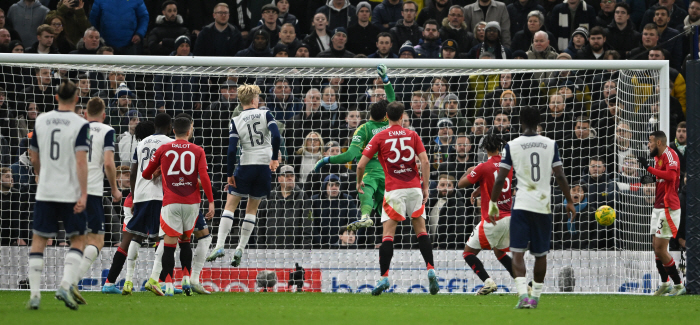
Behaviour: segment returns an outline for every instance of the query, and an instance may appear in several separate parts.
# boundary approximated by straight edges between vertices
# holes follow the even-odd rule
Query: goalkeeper
[[[384,87],[387,97],[387,101],[380,101],[370,105],[370,120],[358,127],[354,133],[351,143],[347,151],[339,155],[327,157],[325,157],[317,162],[314,171],[317,172],[324,166],[329,163],[336,164],[344,164],[360,158],[362,156],[362,152],[374,135],[382,131],[388,127],[388,122],[386,118],[386,109],[387,105],[395,100],[395,95],[393,87],[390,82],[387,73],[387,68],[383,63],[376,67],[378,73],[384,83]],[[361,208],[361,216],[360,220],[350,223],[347,228],[353,231],[372,226],[373,222],[370,218],[371,210],[376,210],[380,215],[384,197],[385,181],[383,169],[375,154],[366,166],[366,170],[363,179],[365,185],[363,194],[358,194]]]

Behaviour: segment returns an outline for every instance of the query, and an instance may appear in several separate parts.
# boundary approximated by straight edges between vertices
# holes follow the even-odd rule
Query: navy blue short
[[[523,210],[517,210],[513,209],[511,212],[510,229],[510,250],[514,252],[526,252],[529,248],[530,254],[536,257],[545,255],[549,252],[552,233],[552,214],[541,214]]]
[[[36,201],[34,206],[33,233],[45,238],[53,238],[58,234],[59,228],[59,221],[63,221],[63,225],[67,238],[77,235],[84,235],[87,231],[87,215],[85,211],[75,215],[73,211],[75,203],[54,202],[44,201]]]
[[[241,197],[249,197],[253,199],[261,199],[267,197],[271,189],[271,172],[268,165],[239,165],[234,174],[236,186],[234,187],[229,185],[228,190],[229,194]]]
[[[90,195],[88,195],[87,200],[86,208],[85,210],[87,214],[87,232],[95,234],[105,234],[104,223],[105,218],[104,214],[104,210],[102,201],[102,197]]]
[[[158,236],[160,228],[160,216],[162,205],[162,201],[156,200],[149,201],[146,201],[133,204],[132,212],[135,214],[133,216],[126,225],[126,232],[144,237],[154,238]]]
[[[195,222],[194,230],[197,231],[201,231],[205,229],[207,229],[208,226],[206,222],[202,213],[200,212]]]

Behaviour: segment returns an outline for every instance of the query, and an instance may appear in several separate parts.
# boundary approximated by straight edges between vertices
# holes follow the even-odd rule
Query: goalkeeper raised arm
[[[370,120],[359,126],[354,133],[350,146],[346,152],[335,156],[325,157],[317,162],[315,168],[315,172],[319,172],[320,168],[330,163],[335,164],[344,164],[360,158],[362,156],[362,152],[374,135],[389,127],[386,118],[386,108],[389,103],[395,101],[395,95],[393,87],[390,82],[387,73],[387,68],[384,64],[380,64],[377,68],[378,73],[384,83],[387,99],[370,105]],[[370,218],[371,210],[376,210],[380,214],[384,196],[384,190],[385,186],[383,169],[376,155],[367,163],[365,174],[363,179],[365,186],[363,189],[365,193],[358,193],[361,209],[361,216],[360,220],[350,223],[347,228],[354,231],[358,229],[372,226],[373,222]]]

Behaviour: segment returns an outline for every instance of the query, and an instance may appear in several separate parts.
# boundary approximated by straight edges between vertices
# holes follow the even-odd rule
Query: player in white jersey
[[[520,113],[522,135],[506,145],[504,158],[500,162],[498,174],[492,190],[489,206],[489,216],[494,217],[499,214],[497,201],[512,167],[517,180],[517,196],[512,207],[510,225],[510,249],[513,254],[512,268],[519,299],[516,309],[536,308],[543,288],[547,262],[546,257],[549,250],[552,231],[552,220],[550,196],[551,192],[551,179],[553,174],[567,201],[566,209],[571,215],[571,220],[575,219],[576,214],[556,142],[548,138],[537,134],[537,126],[540,120],[540,112],[534,107],[524,107]],[[528,288],[524,255],[527,250],[535,257],[532,296],[528,297]]]
[[[260,90],[258,86],[247,84],[238,88],[238,98],[243,108],[240,115],[232,119],[229,129],[229,143],[227,167],[228,185],[228,192],[226,205],[220,221],[216,246],[206,261],[213,261],[217,258],[224,256],[224,245],[233,223],[234,211],[243,197],[248,197],[245,216],[241,223],[241,231],[240,240],[235,252],[231,265],[236,267],[240,265],[243,252],[255,225],[256,215],[260,201],[269,194],[271,187],[271,172],[275,172],[279,165],[278,156],[281,138],[277,125],[270,111],[258,109]],[[241,148],[241,155],[238,168],[236,168],[236,156],[239,139]]]
[[[89,136],[88,167],[88,196],[86,208],[87,218],[87,244],[85,248],[78,276],[72,288],[73,293],[79,304],[85,304],[85,301],[77,290],[77,282],[87,272],[98,255],[104,244],[104,211],[102,202],[104,189],[104,178],[106,174],[110,186],[113,202],[121,202],[122,194],[116,184],[116,167],[114,159],[114,144],[115,132],[113,128],[102,123],[106,117],[104,100],[94,97],[88,101],[86,114],[90,129]]]
[[[58,109],[38,116],[28,152],[32,163],[37,180],[36,202],[34,208],[33,231],[32,245],[29,256],[28,276],[31,290],[30,300],[26,306],[30,309],[39,309],[40,302],[41,277],[44,265],[43,255],[48,239],[56,236],[59,230],[59,221],[63,221],[66,237],[70,238],[70,250],[66,253],[62,279],[55,297],[65,303],[66,307],[74,310],[78,309],[78,304],[70,289],[78,276],[85,243],[85,234],[87,230],[87,218],[85,210],[88,193],[87,178],[88,172],[89,126],[87,121],[74,113],[75,105],[78,100],[78,88],[70,81],[65,81],[59,86],[56,97],[58,101]]]

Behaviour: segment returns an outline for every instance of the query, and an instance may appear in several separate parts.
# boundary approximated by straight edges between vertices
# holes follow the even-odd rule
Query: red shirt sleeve
[[[152,176],[155,171],[160,165],[162,151],[161,149],[165,146],[160,146],[152,156],[147,168],[142,172],[142,176],[144,179],[151,180]]]
[[[414,142],[415,154],[418,155],[426,151],[421,139],[416,132],[413,132],[413,138]]]
[[[471,184],[475,184],[479,182],[481,178],[481,170],[482,164],[479,164],[473,169],[471,173],[468,174],[467,179]]]
[[[369,144],[364,149],[362,154],[367,157],[371,159],[376,153],[379,149],[379,143],[378,136],[374,136],[371,140]]]
[[[662,154],[662,158],[661,159],[663,163],[667,170],[660,170],[650,166],[647,171],[659,178],[664,180],[671,181],[678,175],[679,166],[678,161],[670,159],[666,154]]]
[[[206,160],[206,156],[204,150],[200,148],[198,169],[198,173],[202,188],[206,194],[208,202],[214,202],[213,193],[210,178],[208,174],[208,168]]]

